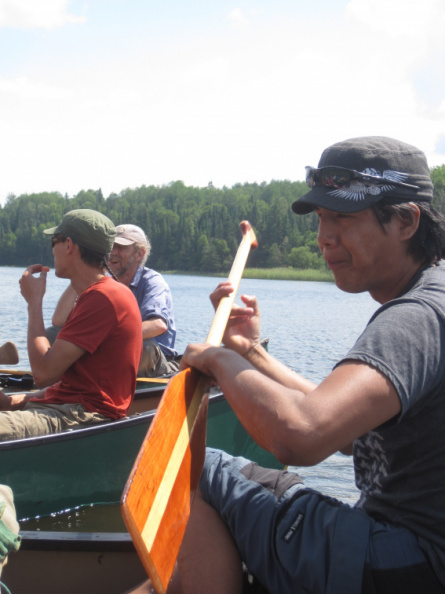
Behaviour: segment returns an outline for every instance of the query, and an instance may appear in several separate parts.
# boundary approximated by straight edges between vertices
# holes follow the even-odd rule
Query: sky
[[[179,180],[190,186],[230,187],[236,183],[304,180],[304,166],[317,164],[322,151],[331,144],[355,136],[379,135],[390,136],[422,148],[431,167],[445,164],[445,0],[199,0],[0,0],[0,205],[11,195],[56,191],[72,197],[82,190],[101,189],[105,197],[129,188],[152,185],[161,186]]]

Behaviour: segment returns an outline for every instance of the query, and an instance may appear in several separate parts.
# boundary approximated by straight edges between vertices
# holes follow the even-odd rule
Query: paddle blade
[[[17,348],[15,344],[11,342],[7,342],[0,347],[0,364],[11,365],[16,365],[19,361],[19,356]]]
[[[173,377],[167,387],[132,470],[123,494],[121,504],[122,514],[139,556],[156,590],[162,594],[168,586],[190,513],[190,505],[198,484],[204,461],[208,399],[208,379],[192,369],[186,369]]]

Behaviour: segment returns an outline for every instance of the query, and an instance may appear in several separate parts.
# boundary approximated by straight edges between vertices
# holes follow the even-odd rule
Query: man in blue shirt
[[[136,297],[142,318],[142,330],[144,345],[138,375],[152,377],[172,373],[178,370],[178,357],[175,346],[176,329],[174,319],[171,292],[162,275],[152,269],[144,266],[151,250],[151,245],[142,229],[132,224],[118,225],[114,246],[110,256],[110,267],[120,282],[128,286]]]
[[[179,357],[175,348],[176,330],[170,289],[161,274],[144,266],[151,250],[151,245],[143,230],[140,227],[130,224],[116,226],[117,235],[110,256],[110,269],[118,281],[129,287],[135,296],[141,313],[142,322],[143,349],[138,372],[138,377],[155,377],[175,373],[179,367]],[[58,331],[64,324],[77,298],[77,296],[70,284],[60,298],[52,318],[52,327],[46,329],[47,336],[50,341],[54,340]]]

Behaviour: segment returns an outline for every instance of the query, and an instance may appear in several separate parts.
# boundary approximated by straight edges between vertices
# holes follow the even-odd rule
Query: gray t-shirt
[[[377,519],[408,528],[417,535],[420,545],[429,558],[441,582],[445,585],[445,263],[441,262],[436,266],[430,267],[420,272],[402,295],[380,307],[372,317],[363,333],[343,361],[350,359],[366,362],[381,371],[395,386],[401,401],[402,410],[398,416],[356,440],[353,448],[356,482],[362,494],[356,505]]]

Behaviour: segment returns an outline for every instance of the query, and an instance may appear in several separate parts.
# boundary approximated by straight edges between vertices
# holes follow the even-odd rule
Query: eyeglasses
[[[409,174],[389,170],[384,172],[383,176],[361,172],[340,167],[330,166],[317,169],[312,167],[306,167],[306,183],[311,188],[317,185],[321,185],[330,188],[343,188],[348,187],[352,182],[357,181],[367,185],[382,186],[396,186],[414,190],[418,190],[419,186],[409,184],[403,181]]]
[[[66,240],[66,238],[60,235],[55,235],[51,237],[51,247],[54,248],[54,246],[58,243],[67,241]]]

